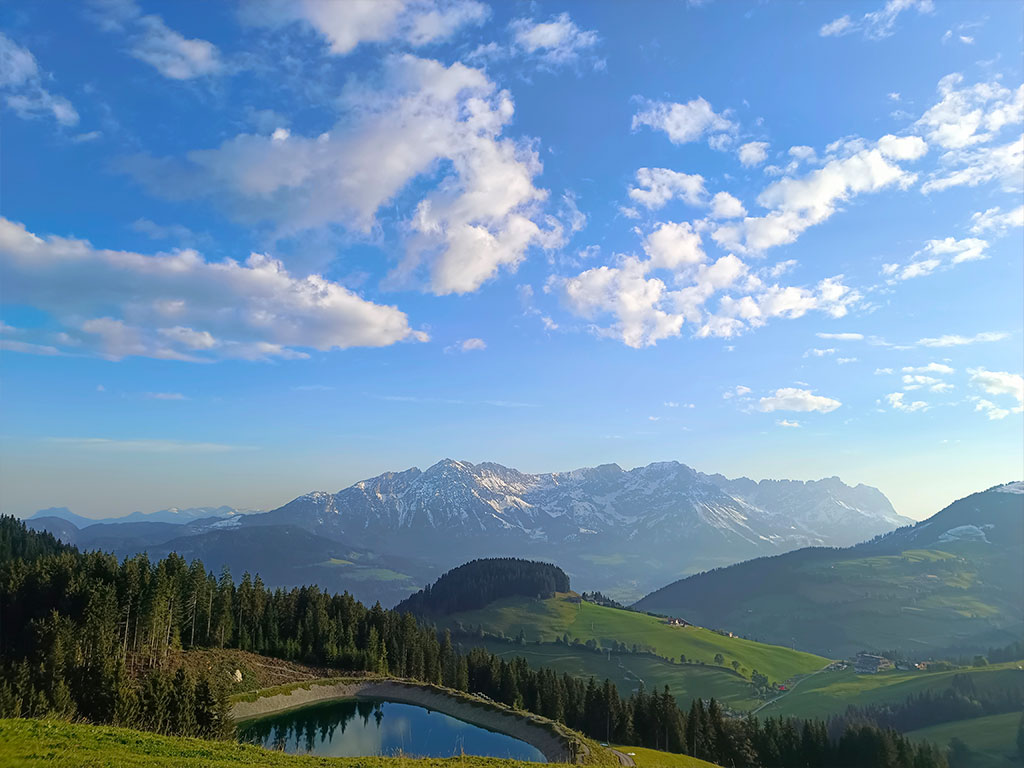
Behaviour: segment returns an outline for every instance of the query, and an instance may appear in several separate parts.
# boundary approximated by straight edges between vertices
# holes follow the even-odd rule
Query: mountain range
[[[153,522],[175,524],[186,524],[196,520],[208,518],[227,518],[244,512],[226,505],[217,507],[199,507],[182,509],[173,507],[149,513],[137,511],[119,517],[103,518],[88,518],[70,511],[67,507],[57,507],[39,510],[27,519],[36,520],[42,518],[58,518],[74,524],[79,529],[98,524],[117,524],[147,522]]]
[[[670,580],[705,569],[808,546],[843,546],[867,539],[911,522],[897,513],[882,492],[866,485],[848,486],[835,477],[812,482],[738,479],[700,473],[678,462],[661,462],[626,471],[614,464],[557,473],[531,474],[493,463],[473,463],[445,459],[428,468],[390,472],[356,483],[336,493],[312,492],[269,512],[236,515],[228,508],[200,508],[182,529],[182,536],[206,536],[215,530],[224,552],[219,560],[239,559],[231,542],[245,530],[250,544],[257,528],[296,528],[322,539],[390,559],[446,570],[475,557],[510,555],[555,560],[579,582],[622,599],[633,599]],[[129,516],[121,518],[137,549],[147,530]],[[148,551],[169,541],[168,530],[153,529]],[[168,518],[156,513],[144,519],[152,526]],[[174,521],[184,520],[188,511],[175,511]],[[37,517],[32,524],[44,528],[45,520]],[[104,541],[120,532],[103,531]],[[254,561],[249,570],[260,570],[261,564]],[[218,561],[216,549],[206,557]]]
[[[762,641],[793,646],[838,659],[861,650],[899,650],[915,654],[970,653],[1019,641],[1024,629],[1024,482],[1000,485],[954,502],[928,519],[846,549],[810,548],[771,557],[760,558],[685,578],[658,589],[634,604],[636,609],[683,618],[704,626],[721,627]]]

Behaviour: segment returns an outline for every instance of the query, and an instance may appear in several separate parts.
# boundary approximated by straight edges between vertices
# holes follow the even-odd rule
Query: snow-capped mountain
[[[705,475],[677,462],[661,462],[627,471],[614,464],[557,473],[529,474],[494,463],[472,463],[445,459],[423,471],[416,468],[363,480],[335,494],[312,492],[266,514],[245,516],[242,525],[289,524],[380,551],[429,556],[444,564],[487,554],[545,555],[568,559],[618,552],[688,570],[690,560],[703,567],[811,545],[843,545],[875,536],[911,521],[898,515],[881,491],[865,486],[848,487],[835,477],[815,482],[730,480],[720,475]]]

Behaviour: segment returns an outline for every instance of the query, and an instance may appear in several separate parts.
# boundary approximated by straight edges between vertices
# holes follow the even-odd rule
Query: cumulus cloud
[[[702,206],[706,194],[703,177],[696,174],[691,175],[662,168],[639,168],[636,173],[637,186],[630,188],[628,194],[631,199],[651,210],[659,209],[675,197],[693,206]]]
[[[1003,213],[1000,207],[989,208],[983,212],[976,212],[972,217],[972,224],[971,229],[972,233],[980,234],[990,230],[998,234],[1002,234],[1013,228],[1024,227],[1024,204],[1015,209]]]
[[[777,389],[773,395],[763,397],[759,399],[758,409],[764,412],[785,411],[830,413],[841,406],[841,402],[835,399],[813,394],[810,390],[790,387]]]
[[[657,228],[648,235],[644,243],[644,249],[650,259],[646,266],[653,269],[661,268],[674,270],[688,264],[698,264],[706,259],[701,242],[701,237],[688,222],[676,223],[668,222],[659,224]]]
[[[786,428],[798,428],[802,426],[798,421],[785,419],[781,419],[775,422],[778,426]]]
[[[278,260],[254,252],[242,263],[232,260],[209,262],[192,249],[149,255],[93,248],[87,241],[31,234],[23,225],[0,217],[0,276],[8,299],[33,306],[48,313],[63,327],[56,346],[71,346],[113,359],[136,356],[195,361],[235,358],[254,359],[307,357],[303,349],[327,350],[357,346],[380,347],[408,339],[426,340],[426,335],[411,328],[406,315],[395,307],[369,302],[344,287],[314,274],[304,278],[292,276]]]
[[[1003,127],[1024,121],[1024,85],[1012,91],[996,81],[960,87],[964,81],[963,74],[953,73],[942,78],[937,86],[941,100],[927,110],[914,126],[923,133],[929,142],[951,151],[992,141]]]
[[[1021,375],[1006,372],[990,371],[984,368],[968,369],[971,383],[992,395],[1006,395],[1014,398],[1019,406],[1024,404],[1024,379]]]
[[[22,119],[51,118],[63,126],[73,126],[79,122],[79,115],[69,100],[45,89],[42,85],[44,78],[32,53],[0,32],[0,90],[8,107]]]
[[[806,351],[803,356],[805,357],[822,357],[835,354],[836,350],[833,348],[820,349],[822,348],[813,348]]]
[[[905,392],[895,392],[886,395],[885,398],[889,405],[895,410],[906,412],[914,412],[927,410],[929,406],[926,402],[918,400],[910,402],[905,402]]]
[[[996,80],[964,86],[964,75],[953,73],[941,79],[938,86],[940,100],[922,115],[914,127],[932,143],[946,150],[940,159],[940,166],[920,188],[926,194],[958,186],[974,186],[992,181],[999,182],[1006,191],[1019,192],[1024,171],[1024,138],[1017,136],[1007,143],[992,144],[1005,128],[1024,122],[1024,85],[1011,90]]]
[[[559,66],[577,62],[587,52],[594,48],[599,42],[599,37],[596,31],[582,30],[572,21],[568,13],[564,12],[544,22],[539,22],[524,18],[514,19],[510,25],[515,49],[529,56],[535,57],[544,64],[551,66]]]
[[[321,0],[246,0],[241,7],[241,18],[248,23],[256,26],[279,27],[294,23],[302,24],[326,40],[331,54],[343,56],[352,52],[361,44],[384,43],[391,40],[399,40],[417,47],[446,40],[463,27],[482,24],[489,15],[489,7],[475,0],[451,0],[447,2],[428,0],[346,0],[342,2],[325,2]]]
[[[755,141],[746,143],[740,146],[737,152],[738,158],[743,166],[750,167],[762,164],[766,159],[769,146],[769,142],[759,142]]]
[[[729,219],[741,217],[746,215],[746,210],[740,200],[727,192],[722,191],[715,194],[712,200],[711,205],[710,216],[715,219]]]
[[[980,343],[985,343],[999,341],[1007,338],[1010,334],[1003,332],[984,332],[971,336],[967,336],[952,334],[935,337],[922,338],[915,343],[919,346],[930,347],[943,347],[962,346]]]
[[[836,151],[824,165],[802,177],[785,177],[765,188],[757,198],[758,203],[769,210],[768,214],[718,226],[712,233],[712,238],[724,248],[746,252],[761,252],[769,248],[794,242],[803,231],[830,218],[842,203],[859,194],[879,191],[894,186],[906,189],[917,179],[916,174],[904,170],[897,162],[917,159],[927,151],[927,145],[918,137],[883,136],[874,146],[868,147],[861,141],[838,142],[834,147]]]
[[[500,135],[515,111],[509,93],[498,90],[483,72],[458,63],[448,66],[406,54],[388,59],[383,83],[351,85],[341,98],[347,114],[329,131],[316,136],[239,134],[216,148],[189,152],[184,160],[138,156],[129,160],[124,167],[155,194],[173,197],[209,197],[244,221],[271,221],[280,236],[336,224],[368,234],[376,222],[376,211],[418,177],[444,168],[444,177],[420,200],[408,225],[404,259],[392,275],[396,282],[408,281],[425,264],[430,291],[441,294],[472,292],[504,267],[514,270],[531,246],[556,247],[562,243],[562,224],[540,216],[539,206],[548,196],[532,182],[543,169],[536,151],[528,142],[515,142]]]
[[[720,144],[736,130],[736,125],[725,114],[715,113],[708,101],[699,97],[686,103],[644,101],[641,109],[634,116],[632,122],[633,131],[645,126],[665,132],[673,144],[682,144],[697,141],[709,135],[714,143]]]
[[[867,39],[878,40],[891,36],[894,32],[897,19],[902,12],[912,9],[920,13],[930,13],[934,8],[932,0],[888,0],[882,8],[866,13],[860,19],[853,19],[847,14],[823,25],[818,32],[823,37],[841,36],[857,31],[861,32]]]

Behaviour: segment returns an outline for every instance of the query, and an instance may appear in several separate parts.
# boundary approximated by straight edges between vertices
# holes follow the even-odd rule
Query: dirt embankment
[[[354,697],[371,697],[416,705],[446,714],[469,723],[512,736],[536,747],[548,762],[574,762],[573,751],[567,738],[561,736],[546,722],[528,715],[505,709],[466,697],[458,697],[431,686],[387,680],[369,680],[316,685],[297,688],[289,692],[260,698],[252,702],[242,701],[232,706],[232,715],[238,721],[272,714],[317,702]]]

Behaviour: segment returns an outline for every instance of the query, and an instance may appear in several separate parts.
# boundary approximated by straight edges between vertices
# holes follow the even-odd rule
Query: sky
[[[480,0],[247,0],[225,3],[33,0],[0,7],[0,510],[18,515],[57,505],[94,517],[206,504],[268,510],[310,490],[338,491],[356,480],[449,457],[542,472],[614,462],[626,468],[668,459],[731,476],[813,479],[832,476],[881,488],[904,515],[922,519],[970,492],[1024,477],[1024,234],[1024,88],[1021,3],[902,0],[811,2],[484,2]]]

